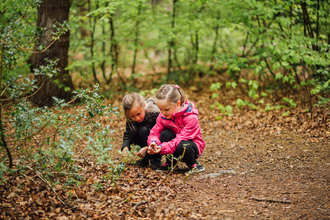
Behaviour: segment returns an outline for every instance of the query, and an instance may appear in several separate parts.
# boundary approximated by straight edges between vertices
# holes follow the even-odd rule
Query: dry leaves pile
[[[219,111],[208,108],[215,101],[210,99],[211,93],[208,89],[187,88],[190,98],[197,103],[200,114],[200,122],[207,147],[198,161],[206,167],[205,172],[192,174],[187,180],[185,174],[188,170],[184,164],[180,163],[179,170],[168,175],[158,173],[150,168],[136,168],[129,163],[121,176],[115,183],[106,177],[109,172],[108,167],[96,165],[84,153],[78,163],[83,170],[79,173],[84,179],[84,185],[66,187],[63,180],[53,188],[66,205],[62,204],[52,190],[32,172],[25,175],[16,174],[7,176],[8,183],[0,187],[0,219],[198,219],[246,218],[297,219],[330,219],[330,153],[329,149],[330,127],[330,109],[318,108],[299,103],[299,108],[289,109],[290,115],[282,116],[288,109],[265,112],[252,110],[247,108],[240,109],[234,108],[232,116],[223,116],[223,120],[215,120],[216,116],[222,115]],[[103,121],[116,129],[112,135],[114,148],[120,149],[124,124],[123,117]],[[226,105],[233,103],[240,94],[223,91],[223,95],[217,101]],[[107,102],[120,106],[120,96]],[[119,163],[122,159],[114,150],[113,155],[114,161]],[[64,180],[67,176],[58,176]],[[211,85],[208,80],[204,85]],[[274,101],[274,105],[279,103]]]

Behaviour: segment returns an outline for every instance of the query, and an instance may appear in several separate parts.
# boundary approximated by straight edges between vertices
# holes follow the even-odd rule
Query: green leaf
[[[224,117],[221,116],[218,116],[214,119],[219,120],[220,120]]]
[[[212,83],[210,87],[211,92],[212,91],[216,91],[220,89],[222,85],[220,82],[216,82],[218,83]]]
[[[241,99],[237,99],[236,102],[237,107],[240,108],[241,108],[247,104]]]
[[[248,95],[253,98],[255,99],[259,97],[258,93],[257,95],[256,92],[256,91],[252,89],[250,91],[249,89]]]
[[[283,75],[282,74],[278,72],[279,73],[276,73],[275,77],[277,80],[283,78]]]
[[[263,97],[267,97],[269,95],[267,93],[261,92],[261,96]]]
[[[62,167],[62,166],[61,162],[57,162],[55,168],[57,172],[60,172]]]
[[[281,115],[284,117],[286,117],[290,115],[290,111],[288,111],[284,113]]]
[[[139,94],[144,97],[148,94],[147,93],[146,91],[148,90],[143,90],[145,91],[140,91],[140,93]]]
[[[275,108],[273,107],[268,103],[267,103],[265,108],[264,111],[271,111]]]
[[[242,78],[238,81],[240,82],[245,83],[249,82],[248,81]]]
[[[217,93],[213,93],[211,97],[211,99],[217,98],[218,96],[218,94]]]

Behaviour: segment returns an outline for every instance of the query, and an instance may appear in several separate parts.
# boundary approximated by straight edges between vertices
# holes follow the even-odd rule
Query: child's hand
[[[145,157],[148,150],[148,147],[144,147],[140,149],[139,152],[138,152],[134,154],[140,157],[140,158],[144,158]]]
[[[129,150],[129,148],[128,147],[124,147],[122,151],[122,155],[123,157],[127,157]]]
[[[157,146],[157,144],[153,142],[153,143],[150,144],[148,148],[148,153],[152,155],[153,154],[157,154],[161,152],[161,146]]]
[[[153,149],[158,145],[154,142],[152,142],[148,147],[148,153],[150,154],[152,153],[150,153],[152,149]]]

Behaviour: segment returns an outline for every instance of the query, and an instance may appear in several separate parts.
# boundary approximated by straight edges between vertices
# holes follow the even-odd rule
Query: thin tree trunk
[[[181,66],[178,59],[177,55],[177,51],[175,46],[174,48],[174,52],[173,50],[174,56],[174,58],[176,62],[177,66],[181,72]]]
[[[146,60],[147,58],[149,62],[151,67],[152,67],[152,68],[155,74],[156,72],[157,74],[157,71],[155,67],[155,65],[148,55],[146,49],[144,49],[144,53]]]
[[[198,32],[198,30],[196,30],[195,33],[195,53],[194,62],[193,62],[195,66],[197,64],[198,58],[198,52],[199,48],[198,35],[199,37]]]
[[[105,65],[105,61],[106,57],[105,52],[106,43],[104,38],[105,36],[105,25],[106,24],[102,23],[102,61],[100,66],[101,68],[104,80],[107,82],[106,71]]]
[[[133,61],[132,70],[132,76],[135,72],[135,69],[136,59],[138,48],[138,41],[139,31],[139,27],[140,19],[139,19],[141,12],[142,4],[141,0],[139,3],[138,10],[138,15],[136,23],[135,36],[134,46],[135,46]]]
[[[172,37],[169,43],[168,54],[168,68],[167,83],[169,83],[170,79],[171,70],[172,64],[172,49],[174,46],[174,40]],[[176,4],[177,0],[173,0],[173,4],[172,21],[172,26],[171,24],[172,31],[174,29],[175,25],[176,6]]]
[[[110,17],[109,21],[111,33],[110,36],[110,48],[111,66],[111,71],[108,81],[107,79],[107,84],[109,84],[111,82],[113,74],[116,68],[117,64],[116,53],[117,53],[116,49],[117,51],[115,36],[115,32],[114,28],[113,17],[114,16],[113,13]]]
[[[217,41],[218,41],[219,31],[219,25],[217,24],[215,28],[215,31],[216,35],[214,40],[211,54],[212,64],[211,64],[209,69],[212,70],[214,69],[214,65],[215,59],[214,54],[215,56]],[[244,46],[243,53],[244,54],[245,47]]]
[[[319,11],[320,5],[319,0],[317,0],[317,19],[316,34],[316,44],[315,46],[319,52],[319,48],[317,44],[318,43],[319,35]]]
[[[92,29],[91,36],[91,45],[90,49],[92,62],[92,70],[95,82],[98,82],[96,83],[100,84],[99,79],[98,81],[95,68],[94,57],[94,37],[96,22],[96,17],[94,14],[94,20],[92,24],[92,19],[91,15],[89,19],[90,27]],[[91,9],[90,0],[88,0],[89,12],[91,12]],[[98,3],[97,1],[96,9],[98,9]]]

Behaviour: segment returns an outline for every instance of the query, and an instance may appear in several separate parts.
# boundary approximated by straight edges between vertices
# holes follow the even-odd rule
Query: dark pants
[[[150,129],[149,126],[143,125],[139,127],[137,127],[134,131],[133,128],[130,132],[131,139],[133,143],[133,144],[138,145],[142,148],[146,146],[148,146],[147,141],[148,137],[150,133]],[[161,158],[161,155],[151,155],[147,153],[144,159],[152,159]]]
[[[188,140],[186,141],[181,141],[178,145],[175,152],[173,154],[174,157],[178,158],[183,155],[182,161],[186,163],[189,167],[196,163],[196,159],[198,158],[199,154],[198,148],[195,142],[191,141],[192,140]],[[167,129],[163,131],[162,131],[160,135],[160,141],[163,142],[168,142],[175,138],[176,136],[171,130]],[[184,155],[183,156],[184,148],[186,148]]]

